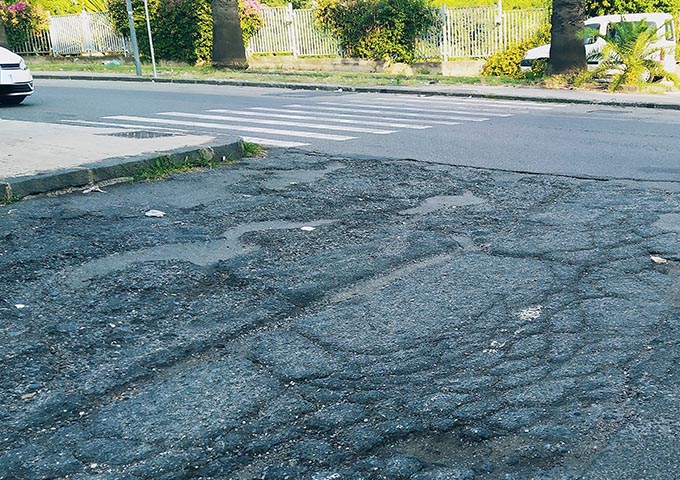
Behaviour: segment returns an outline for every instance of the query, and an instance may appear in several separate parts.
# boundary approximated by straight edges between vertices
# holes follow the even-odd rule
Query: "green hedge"
[[[411,63],[414,59],[416,39],[431,28],[438,19],[437,11],[433,8],[429,0],[320,0],[315,13],[318,22],[339,38],[346,56],[350,57]]]
[[[149,0],[148,5],[156,58],[166,60],[172,60],[198,64],[210,63],[212,50],[212,12],[210,0]],[[149,59],[150,54],[143,0],[132,0],[135,28],[141,56]],[[116,29],[123,33],[129,32],[129,27],[125,0],[108,0],[108,6],[109,14]]]

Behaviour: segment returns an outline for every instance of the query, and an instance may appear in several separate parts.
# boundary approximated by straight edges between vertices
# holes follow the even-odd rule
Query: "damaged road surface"
[[[292,151],[273,151],[268,159],[252,159],[216,170],[178,175],[167,181],[110,186],[107,191],[33,199],[0,207],[0,384],[0,479],[167,479],[680,479],[680,415],[677,408],[680,394],[680,195],[678,186],[607,182],[490,171],[402,161],[332,157]],[[144,216],[152,208],[166,215]]]

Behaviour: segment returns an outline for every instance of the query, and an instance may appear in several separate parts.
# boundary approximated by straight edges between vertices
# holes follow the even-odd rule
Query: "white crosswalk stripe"
[[[101,127],[111,127],[123,129],[130,129],[139,130],[140,125],[136,124],[129,124],[114,122],[101,122],[64,119],[60,122],[78,125]],[[176,128],[171,128],[155,126],[145,126],[144,128],[148,130],[161,131],[180,134],[191,133],[191,130],[184,130]]]
[[[557,103],[548,105],[544,103],[533,102],[529,101],[507,101],[491,99],[473,99],[441,96],[441,97],[428,96],[426,97],[413,97],[409,98],[395,97],[378,97],[373,100],[383,103],[416,104],[432,104],[444,107],[448,105],[454,105],[463,107],[468,106],[472,109],[478,110],[482,109],[503,110],[552,110],[550,109],[565,107],[566,105]]]
[[[408,111],[423,112],[422,108],[399,106],[387,106],[371,104],[353,103],[351,104],[360,107],[381,110],[391,110]],[[466,110],[452,110],[447,108],[443,109],[438,109],[432,110],[430,107],[430,111],[451,113],[459,115],[479,115],[478,113]],[[504,117],[508,117],[513,114],[508,113],[501,113],[491,112],[491,113],[484,111],[483,116]],[[321,105],[340,106],[345,106],[347,103],[329,102],[320,102]]]
[[[360,135],[389,135],[402,131],[422,131],[430,129],[452,127],[495,120],[499,121],[517,114],[529,114],[561,106],[561,104],[548,105],[535,102],[519,102],[490,99],[427,96],[343,94],[342,101],[317,98],[305,104],[296,103],[279,106],[254,106],[242,109],[226,108],[213,108],[200,112],[165,111],[146,116],[120,115],[102,117],[99,121],[62,120],[68,123],[82,125],[165,132],[181,135],[185,134],[229,132],[239,135],[246,141],[273,147],[300,147],[312,145],[313,140],[338,142],[358,139]]]
[[[226,122],[243,122],[261,124],[290,126],[308,128],[327,130],[344,131],[358,133],[364,133],[377,134],[381,135],[395,133],[395,130],[389,130],[371,129],[358,127],[333,125],[302,122],[283,121],[276,119],[235,118],[232,116],[201,114],[174,112],[162,112],[158,115],[192,118],[207,120]]]
[[[362,113],[367,114],[373,114],[372,116],[384,114],[386,110],[382,110],[373,105],[369,106],[374,108],[364,107],[360,105],[354,105],[361,108],[340,107],[326,106],[328,104],[312,105],[305,106],[297,104],[291,104],[287,106],[293,108],[304,108],[332,112]],[[433,119],[454,121],[454,120],[470,122],[483,122],[489,120],[489,118],[482,116],[477,117],[469,116],[466,117],[462,116],[442,115],[426,113],[405,112],[400,109],[391,113],[401,116],[416,118],[426,121]],[[472,115],[469,111],[467,115]]]
[[[298,120],[305,120],[328,121],[328,117],[318,116],[311,116],[312,112],[293,111],[293,112],[306,113],[306,115],[295,115],[279,113],[270,113],[250,111],[241,111],[222,109],[212,109],[208,112],[215,113],[225,113],[242,116],[257,116],[271,118],[282,118]],[[419,129],[427,129],[432,127],[428,125],[421,125],[401,123],[393,123],[390,121],[375,121],[359,120],[358,117],[351,119],[334,118],[338,116],[334,114],[333,122],[336,123],[358,125],[370,125],[387,127],[392,128]],[[285,110],[260,108],[260,110],[268,110],[272,112],[277,112],[281,111],[292,112],[288,109]]]
[[[248,142],[256,143],[265,146],[272,147],[293,148],[312,145],[310,143],[292,142],[288,141],[276,140],[256,137],[246,136],[242,136],[243,141]]]
[[[313,138],[324,140],[344,141],[356,138],[351,136],[346,136],[313,132],[266,128],[237,125],[226,125],[218,123],[198,122],[133,116],[109,116],[105,119],[150,123],[154,123],[170,125],[197,127],[212,129],[227,130],[290,136],[294,137]]]
[[[378,116],[374,114],[348,113],[338,113],[334,110],[332,114],[333,121],[337,121],[338,117],[345,119],[362,119],[369,118],[373,119],[380,118],[385,121],[390,122],[396,121],[401,122],[415,122],[420,120],[415,119]],[[322,111],[311,109],[314,107],[308,106],[306,110],[301,107],[292,109],[291,108],[281,109],[262,107],[253,107],[252,110],[267,112],[281,112],[283,111],[297,114],[308,115],[323,115]],[[426,122],[430,125],[414,124],[421,128],[431,128],[431,125],[461,125],[461,122],[435,120],[427,119]],[[480,120],[476,119],[460,118],[460,120],[475,121],[485,121],[485,119]],[[356,110],[357,113],[363,110]]]

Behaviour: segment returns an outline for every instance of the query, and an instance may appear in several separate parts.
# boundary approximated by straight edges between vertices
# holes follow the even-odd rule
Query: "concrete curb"
[[[528,101],[546,103],[565,103],[591,105],[602,105],[635,108],[648,108],[674,110],[680,110],[680,100],[676,103],[657,102],[649,100],[581,98],[565,95],[559,95],[559,90],[545,90],[545,94],[537,94],[533,93],[519,94],[488,92],[482,92],[471,90],[456,90],[455,86],[436,89],[412,87],[366,86],[333,85],[277,82],[262,82],[241,80],[197,79],[179,79],[140,77],[124,75],[90,74],[70,74],[66,73],[53,74],[44,72],[34,73],[34,78],[45,79],[142,82],[146,83],[195,84],[290,89],[296,90],[339,91],[366,93],[403,94],[493,99],[502,100]]]
[[[178,165],[187,161],[194,163],[209,161],[223,162],[227,159],[241,159],[243,152],[241,141],[225,144],[217,144],[200,148],[189,147],[171,152],[152,154],[134,157],[113,158],[90,164],[86,164],[78,167],[52,171],[42,174],[31,175],[0,179],[0,201],[16,200],[31,195],[35,195],[73,188],[77,188],[117,179],[133,177],[146,169],[155,165],[158,160],[163,159],[169,163]]]

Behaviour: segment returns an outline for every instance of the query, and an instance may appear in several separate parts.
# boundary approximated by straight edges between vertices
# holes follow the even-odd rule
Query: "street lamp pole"
[[[145,13],[146,21],[150,51],[151,58],[153,71],[153,77],[156,78],[157,74],[156,67],[155,56],[152,37],[149,12],[148,7],[148,0],[144,0]]]

